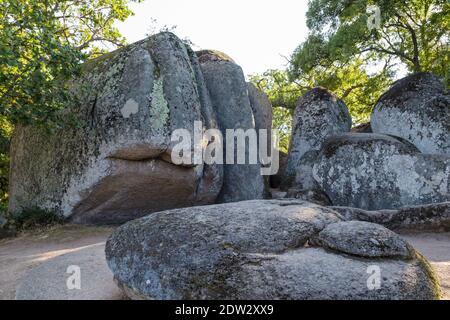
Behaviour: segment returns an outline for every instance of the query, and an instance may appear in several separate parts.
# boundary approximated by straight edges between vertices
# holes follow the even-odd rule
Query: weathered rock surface
[[[403,143],[397,139],[384,135],[376,134],[352,133],[339,135],[329,138],[324,144],[317,162],[314,166],[314,177],[322,189],[329,197],[334,206],[347,206],[370,210],[385,209],[396,209],[401,207],[450,201],[450,157],[436,155],[420,154],[412,145]]]
[[[258,145],[261,146],[260,142],[261,143],[265,143],[267,149],[268,155],[271,155],[272,145],[272,119],[273,117],[272,106],[267,95],[261,90],[251,83],[247,83],[248,89],[248,94],[253,115],[254,118],[255,128],[258,134]],[[270,184],[270,175],[266,175],[263,177],[265,185],[265,191],[264,198],[270,198],[269,194]],[[261,141],[260,130],[266,130],[266,134],[267,140]],[[260,165],[264,166],[263,164]]]
[[[446,91],[442,81],[437,77],[430,73],[418,73],[407,77],[396,82],[378,101],[373,111],[371,118],[372,127],[374,132],[388,134],[404,138],[414,144],[422,153],[450,155],[450,96]]]
[[[248,89],[248,94],[250,101],[250,105],[253,113],[255,124],[255,130],[265,129],[268,131],[269,137],[272,127],[272,116],[273,118],[272,106],[267,95],[253,84],[251,83],[247,83]]]
[[[234,61],[226,55],[217,51],[207,50],[197,52],[202,70],[211,99],[214,110],[217,116],[219,126],[225,138],[227,129],[255,129],[255,123],[248,92],[247,84],[241,67],[234,63]],[[261,168],[260,164],[249,164],[247,160],[245,164],[237,164],[236,152],[237,148],[237,143],[235,139],[235,159],[234,164],[224,164],[223,186],[218,199],[219,202],[229,202],[254,199],[263,198],[266,192],[264,180],[260,170]],[[227,142],[224,140],[224,151],[227,147]],[[246,160],[248,157],[248,152],[249,148],[246,148]],[[259,121],[263,118],[258,116]],[[263,125],[262,121],[259,125]]]
[[[222,185],[222,168],[215,165],[178,166],[171,162],[171,151],[174,143],[170,141],[172,130],[182,128],[193,131],[194,121],[203,121],[205,128],[216,128],[216,120],[196,55],[191,49],[171,33],[161,33],[89,62],[85,65],[82,77],[74,82],[73,89],[80,102],[64,111],[77,116],[79,124],[77,128],[65,127],[48,134],[35,126],[21,126],[16,129],[12,140],[11,159],[12,164],[9,209],[16,215],[24,208],[37,207],[52,210],[80,223],[120,223],[155,211],[201,204],[214,203]]]
[[[443,232],[450,231],[450,202],[446,202],[419,206],[404,207],[397,210],[381,210],[369,211],[361,209],[349,207],[329,207],[338,212],[347,220],[355,220],[373,222],[384,226],[393,230],[406,230]]]
[[[313,176],[313,167],[316,162],[319,155],[319,150],[310,150],[303,155],[299,160],[295,169],[295,180],[293,184],[294,188],[302,190],[309,190],[320,191],[319,185]]]
[[[298,101],[293,120],[293,130],[291,138],[287,166],[283,186],[286,189],[292,186],[296,174],[299,161],[306,152],[313,150],[319,150],[327,137],[337,134],[351,131],[352,121],[346,106],[339,98],[330,92],[323,88],[317,87],[309,91]]]
[[[292,188],[287,191],[285,198],[298,199],[306,201],[325,206],[329,206],[331,205],[331,201],[330,200],[326,194],[319,190],[306,189],[298,189]]]
[[[363,123],[356,126],[351,129],[351,132],[360,133],[372,133],[372,130],[370,122],[366,122],[368,123]]]
[[[367,222],[357,221],[351,221],[336,223],[329,225],[319,233],[316,242],[323,247],[363,257],[377,258],[390,257],[397,257],[406,259],[411,258],[411,248],[400,236],[380,225]]]
[[[393,234],[381,227],[369,224],[364,228],[379,245],[377,250],[358,229],[340,224],[342,220],[338,214],[330,209],[299,200],[255,200],[235,203],[172,210],[156,213],[128,223],[117,229],[107,242],[106,249],[107,260],[117,282],[130,297],[144,299],[436,299],[440,296],[439,286],[433,273],[426,261],[412,249],[408,254],[402,251],[406,245]],[[338,228],[345,230],[345,235],[341,237],[328,237],[330,243],[336,244],[333,249],[314,247],[314,239],[334,224],[338,224]],[[371,274],[367,272],[373,264],[382,269],[382,277],[379,290],[370,290],[368,285]],[[366,250],[361,257],[359,248],[370,248],[370,253],[378,258],[367,257]],[[332,234],[329,228],[323,235]],[[351,239],[349,243],[340,243]],[[399,252],[403,257],[397,258]]]

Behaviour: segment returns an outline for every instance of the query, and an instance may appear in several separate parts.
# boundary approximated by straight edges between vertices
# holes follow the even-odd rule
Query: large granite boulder
[[[74,81],[73,90],[79,102],[67,108],[64,112],[76,116],[77,126],[66,126],[49,133],[35,126],[17,126],[12,139],[10,199],[9,208],[16,215],[25,209],[37,207],[61,214],[79,223],[120,223],[156,211],[172,208],[214,203],[222,185],[222,167],[215,165],[175,165],[171,159],[171,152],[175,142],[170,142],[173,130],[180,128],[193,132],[194,121],[202,121],[205,128],[216,128],[216,121],[197,57],[191,49],[171,33],[161,33],[89,62],[84,66],[81,78]]]
[[[385,209],[394,209],[406,206],[426,204],[450,201],[450,157],[426,154],[422,154],[411,144],[386,135],[361,133],[349,133],[331,137],[325,142],[313,170],[314,177],[322,189],[329,197],[334,206],[347,206],[370,210]]]
[[[355,126],[351,129],[351,132],[360,133],[372,133],[371,123],[370,122],[366,122]]]
[[[128,223],[117,229],[108,240],[106,246],[106,258],[118,284],[129,297],[137,299],[435,299],[440,297],[440,287],[428,263],[403,240],[397,235],[380,226],[369,223],[344,222],[336,212],[330,209],[299,200],[255,200],[192,208],[170,210],[153,214]]]
[[[307,152],[320,149],[322,144],[327,137],[341,133],[347,132],[351,131],[352,121],[347,108],[342,100],[332,93],[323,88],[317,87],[310,90],[298,101],[293,119],[293,129],[290,143],[287,167],[284,175],[285,177],[281,187],[287,189],[294,185],[295,176],[298,172],[298,165],[300,160]]]
[[[410,258],[412,254],[411,252],[412,248],[401,238],[393,232],[380,225],[361,221],[350,221],[348,222],[341,222],[332,224],[323,229],[314,240],[315,244],[319,244],[323,247],[363,257],[373,258],[388,257]]]
[[[437,77],[430,73],[417,73],[400,80],[395,83],[390,90],[385,93],[378,101],[373,111],[371,118],[371,124],[373,132],[394,135],[405,139],[411,142],[423,153],[450,155],[450,96],[447,92],[441,80]]]
[[[295,177],[293,185],[296,188],[302,190],[320,190],[319,184],[315,180],[313,176],[313,167],[317,160],[319,154],[319,150],[310,150],[303,155],[298,161],[297,165],[295,169]]]
[[[224,139],[224,155],[226,155],[227,143],[226,138],[226,130],[242,129],[245,131],[249,129],[255,129],[255,123],[247,85],[242,69],[229,57],[221,52],[210,50],[204,50],[197,52],[201,67],[211,99],[213,108],[217,116],[219,126],[222,132]],[[237,158],[236,154],[237,146],[237,138],[234,142],[235,145],[234,164],[224,164],[223,186],[218,199],[219,202],[230,202],[262,198],[265,196],[266,189],[259,162],[256,164],[251,164],[246,160],[245,164],[237,164]],[[258,126],[266,125],[263,120],[263,116],[258,115]],[[249,148],[247,143],[246,154],[246,158],[248,159]]]

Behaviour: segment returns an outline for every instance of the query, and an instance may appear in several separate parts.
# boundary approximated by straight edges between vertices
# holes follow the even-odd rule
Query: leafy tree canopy
[[[13,123],[24,122],[48,123],[52,118],[54,111],[63,107],[68,101],[66,81],[79,71],[79,66],[81,62],[101,52],[104,45],[108,43],[119,47],[125,41],[113,24],[118,20],[123,21],[132,14],[127,5],[128,0],[46,0],[42,1],[32,0],[0,0],[0,116]]]
[[[274,107],[289,109],[290,113],[274,112],[274,127],[287,128],[298,99],[309,89],[316,86],[325,87],[342,98],[348,107],[355,123],[361,123],[369,120],[370,113],[377,100],[395,79],[399,77],[400,73],[424,71],[432,72],[449,81],[450,3],[445,0],[308,0],[307,25],[309,29],[309,37],[293,52],[287,70],[269,70],[261,75],[255,75],[250,78],[252,82],[267,93]]]
[[[430,71],[443,77],[448,77],[449,53],[450,8],[448,0],[310,0],[307,15],[307,25],[310,30],[310,34],[306,42],[294,52],[291,68],[294,75],[304,72],[308,72],[317,66],[327,67],[336,62],[347,64],[356,59],[363,59],[368,62],[385,63],[402,62],[410,72]]]

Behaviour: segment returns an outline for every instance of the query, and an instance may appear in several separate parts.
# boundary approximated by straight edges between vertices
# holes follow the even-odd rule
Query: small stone
[[[399,236],[385,227],[375,224],[367,222],[353,221],[341,222],[329,225],[319,233],[318,240],[321,245],[327,248],[358,256],[375,258],[388,257],[398,257],[408,259],[412,258],[410,246]]]

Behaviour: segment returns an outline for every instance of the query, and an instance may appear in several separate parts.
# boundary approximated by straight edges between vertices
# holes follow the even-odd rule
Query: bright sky
[[[290,56],[294,50],[307,36],[307,29],[305,21],[305,15],[307,7],[307,0],[172,0],[146,0],[142,3],[133,3],[129,5],[136,14],[123,22],[116,25],[130,43],[144,38],[156,26],[152,19],[157,19],[156,30],[164,26],[177,26],[173,32],[183,39],[188,38],[197,46],[193,49],[213,49],[221,51],[232,57],[244,70],[244,74],[262,73],[268,69],[283,68],[286,64],[286,57]]]

